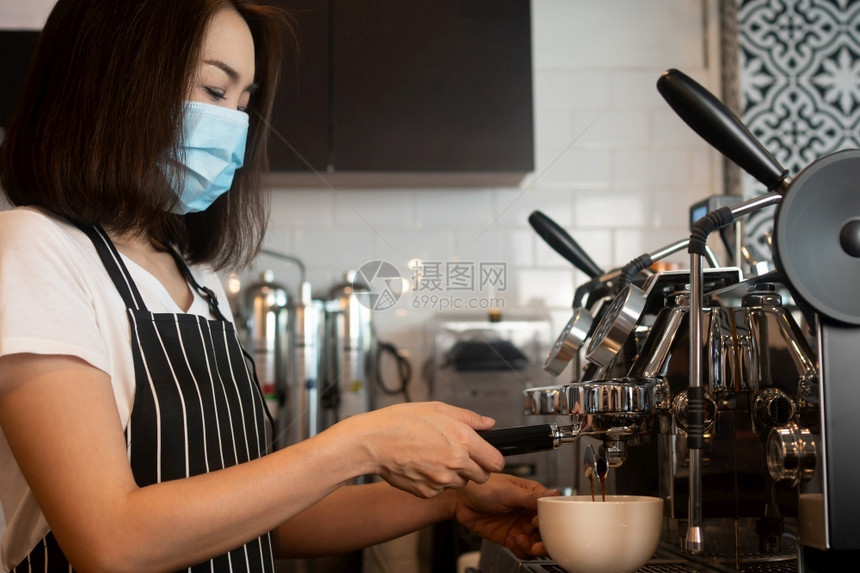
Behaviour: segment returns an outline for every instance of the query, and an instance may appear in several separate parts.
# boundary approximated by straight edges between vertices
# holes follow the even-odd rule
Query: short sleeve
[[[76,229],[61,223],[35,210],[21,208],[0,213],[0,356],[21,353],[76,356],[104,371],[109,371],[110,361],[98,323],[93,293],[87,282],[86,273],[92,271],[92,262],[83,254],[79,243],[74,240],[73,233],[81,233]]]

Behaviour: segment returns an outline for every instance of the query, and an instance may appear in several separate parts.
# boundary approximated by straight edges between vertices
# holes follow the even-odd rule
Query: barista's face
[[[217,105],[235,110],[245,110],[254,88],[255,58],[253,38],[244,19],[234,9],[225,9],[216,14],[212,20],[204,41],[201,61],[189,100]]]

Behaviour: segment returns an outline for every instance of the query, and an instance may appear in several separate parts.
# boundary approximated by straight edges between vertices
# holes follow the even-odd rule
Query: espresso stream
[[[605,473],[598,476],[601,486],[601,497],[602,501],[605,501],[606,477]],[[589,473],[588,476],[590,482],[591,496],[593,502],[596,501],[595,496],[595,490],[594,477],[595,477],[593,473]]]
[[[591,495],[592,501],[595,502],[595,475],[599,478],[601,487],[601,500],[605,502],[606,479],[609,469],[607,461],[604,457],[595,455],[594,449],[589,444],[584,451],[584,463],[583,470],[590,483]]]

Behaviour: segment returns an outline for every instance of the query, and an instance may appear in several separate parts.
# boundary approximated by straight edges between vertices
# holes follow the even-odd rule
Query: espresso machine
[[[660,496],[664,501],[664,528],[661,546],[647,571],[669,564],[690,571],[836,571],[860,557],[860,493],[852,486],[860,480],[860,462],[851,444],[860,427],[855,410],[860,401],[860,305],[860,189],[860,150],[839,151],[816,160],[792,178],[738,119],[710,93],[679,70],[668,70],[657,80],[658,91],[682,119],[703,138],[765,186],[766,194],[720,207],[695,220],[689,238],[645,254],[621,268],[605,272],[596,267],[570,237],[538,211],[529,220],[546,242],[592,277],[574,293],[574,312],[546,359],[545,370],[559,376],[571,364],[572,382],[523,391],[523,408],[528,415],[555,416],[556,422],[486,432],[485,437],[507,455],[597,440],[600,467],[614,477],[616,493]],[[759,210],[774,206],[773,269],[762,273],[760,267],[719,266],[707,245],[708,237]],[[481,571],[556,571],[551,563],[537,562],[507,567],[494,547],[485,544]],[[652,263],[684,248],[691,261],[687,270],[652,272]]]

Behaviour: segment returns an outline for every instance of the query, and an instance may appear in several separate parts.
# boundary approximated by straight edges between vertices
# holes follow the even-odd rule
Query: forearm
[[[258,460],[216,472],[133,490],[127,496],[122,510],[116,513],[116,526],[104,530],[106,544],[116,546],[116,539],[122,539],[121,547],[124,554],[115,556],[115,562],[127,562],[131,570],[171,571],[222,554],[271,530],[331,493],[354,476],[352,472],[335,470],[334,456],[328,458],[324,445],[312,441],[293,446]]]
[[[449,490],[433,498],[420,498],[391,486],[383,481],[378,483],[342,487],[295,517],[282,524],[275,532],[275,545],[279,556],[288,558],[307,557],[347,552],[373,545],[395,538],[453,516],[454,492]]]

